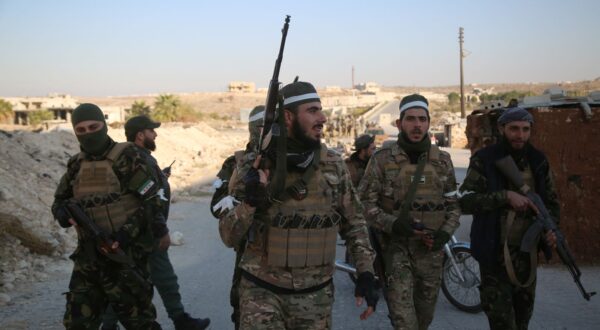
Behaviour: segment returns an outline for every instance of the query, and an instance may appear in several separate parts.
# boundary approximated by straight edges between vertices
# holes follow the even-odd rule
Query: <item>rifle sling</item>
[[[530,267],[529,276],[527,280],[523,283],[519,281],[514,270],[514,268],[508,245],[508,234],[514,221],[516,213],[512,210],[510,210],[507,216],[506,225],[506,233],[503,246],[503,252],[505,267],[510,281],[513,285],[524,288],[524,287],[528,287],[532,284],[536,277],[537,257],[537,250],[529,252],[530,258]]]
[[[315,153],[313,160],[310,166],[306,169],[301,178],[297,179],[294,183],[287,187],[285,189],[278,199],[283,202],[283,201],[287,200],[292,197],[294,192],[302,191],[301,190],[306,188],[307,184],[314,175],[319,164],[321,152],[319,148]]]

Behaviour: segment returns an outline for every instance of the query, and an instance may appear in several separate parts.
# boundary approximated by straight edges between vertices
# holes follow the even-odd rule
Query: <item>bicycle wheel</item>
[[[345,251],[345,262],[350,265],[353,266],[355,266],[351,253],[350,253],[348,248],[346,248]],[[352,282],[356,283],[356,281],[357,277],[355,273],[348,273],[349,278],[353,281]]]
[[[470,313],[477,313],[482,310],[481,305],[479,289],[480,280],[479,265],[477,261],[472,257],[470,249],[460,246],[451,248],[458,269],[454,268],[450,259],[445,255],[442,276],[442,290],[445,296],[450,302],[453,305],[462,311]],[[462,276],[462,281],[458,271]]]

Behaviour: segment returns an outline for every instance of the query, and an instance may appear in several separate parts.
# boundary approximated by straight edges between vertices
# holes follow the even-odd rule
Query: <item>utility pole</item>
[[[354,89],[355,87],[355,68],[353,64],[352,67],[352,84],[351,88]]]
[[[461,118],[465,118],[466,117],[465,108],[464,85],[463,64],[464,53],[463,50],[464,34],[463,36],[464,30],[462,27],[459,27],[459,36],[460,58],[460,81],[461,113]]]

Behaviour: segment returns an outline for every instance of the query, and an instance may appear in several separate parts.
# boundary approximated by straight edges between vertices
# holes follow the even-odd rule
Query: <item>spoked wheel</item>
[[[479,290],[480,280],[479,263],[472,257],[470,249],[462,246],[457,246],[452,248],[452,252],[456,262],[456,269],[452,264],[451,259],[445,256],[444,260],[442,278],[442,290],[447,299],[456,307],[462,311],[470,313],[477,313],[482,311]]]

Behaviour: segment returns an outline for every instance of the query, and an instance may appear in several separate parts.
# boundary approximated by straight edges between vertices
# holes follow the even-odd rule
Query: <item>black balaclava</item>
[[[104,124],[102,128],[98,131],[81,135],[76,135],[81,147],[82,151],[90,154],[96,156],[102,155],[110,144],[111,140],[106,131],[108,131],[104,115],[99,107],[90,103],[81,104],[73,110],[71,121],[74,129],[78,123],[89,120],[101,121]]]

